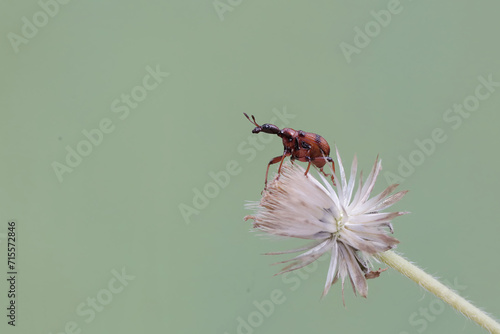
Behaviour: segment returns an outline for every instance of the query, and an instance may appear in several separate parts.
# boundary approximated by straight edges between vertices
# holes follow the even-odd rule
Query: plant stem
[[[386,251],[375,256],[381,261],[406,276],[444,301],[470,319],[490,332],[496,334],[500,334],[500,324],[485,313],[452,290],[441,283],[436,279],[402,257],[392,251]]]

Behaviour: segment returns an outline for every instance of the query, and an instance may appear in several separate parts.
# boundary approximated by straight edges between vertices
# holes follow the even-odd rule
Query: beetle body
[[[262,132],[270,134],[275,134],[282,138],[284,149],[283,154],[272,159],[268,164],[265,181],[265,185],[267,185],[267,178],[270,165],[280,162],[278,170],[278,178],[280,173],[282,164],[285,157],[290,156],[291,160],[298,160],[302,162],[308,162],[308,166],[305,172],[306,176],[312,164],[317,167],[326,176],[331,176],[332,182],[335,185],[333,174],[326,174],[323,169],[327,162],[331,162],[333,173],[335,170],[333,160],[330,156],[330,147],[327,141],[321,136],[317,134],[289,128],[280,129],[276,126],[272,124],[257,125],[255,118],[252,114],[252,120],[245,112],[244,114],[248,120],[256,126],[251,133],[258,133]]]
[[[316,167],[321,168],[326,164],[327,160],[323,159],[311,159],[314,157],[329,157],[330,151],[330,147],[327,141],[321,136],[317,134],[302,131],[298,131],[298,136],[296,140],[296,146],[293,151],[292,158],[301,161],[307,162],[311,161]]]

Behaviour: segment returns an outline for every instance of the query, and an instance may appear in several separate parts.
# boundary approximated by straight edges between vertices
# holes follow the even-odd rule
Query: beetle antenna
[[[243,113],[250,122],[258,127],[259,127],[261,126],[257,124],[255,119],[254,115],[251,115],[252,119],[251,121],[250,117],[245,113]]]

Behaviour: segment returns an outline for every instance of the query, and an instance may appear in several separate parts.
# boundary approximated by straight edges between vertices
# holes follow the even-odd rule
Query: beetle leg
[[[283,154],[283,155],[272,158],[268,164],[266,172],[265,181],[265,185],[264,189],[266,189],[267,185],[268,174],[270,166],[270,165],[280,162],[280,165],[278,171],[278,177],[279,177],[283,161],[286,156],[290,155],[290,153],[285,151]]]
[[[335,165],[333,159],[330,157],[325,157],[325,159],[329,162],[331,162],[332,166],[333,173],[335,173]]]
[[[332,169],[333,173],[332,174],[328,174],[324,171],[323,167],[319,168],[320,172],[326,177],[330,176],[333,184],[335,186],[336,184],[334,178],[335,169],[335,165],[333,159],[330,157],[317,157],[311,160],[321,160],[319,159],[325,160],[332,163]]]
[[[281,160],[278,170],[278,179],[281,172],[282,165],[285,157],[286,157],[286,153],[285,155],[284,153],[281,159]]]
[[[316,159],[322,159],[326,160],[326,161],[331,163],[332,171],[334,174],[335,172],[335,165],[333,159],[330,157],[320,157]],[[333,174],[329,174],[327,175],[332,175],[333,177]]]
[[[322,172],[325,177],[326,177],[330,176],[332,181],[332,183],[335,187],[336,186],[335,179],[334,180],[334,175],[332,174],[328,174],[325,172],[324,172],[323,168],[318,169],[321,171],[319,172]]]
[[[304,174],[306,177],[308,173],[313,159],[312,159],[308,157],[305,158],[308,158],[308,165]]]

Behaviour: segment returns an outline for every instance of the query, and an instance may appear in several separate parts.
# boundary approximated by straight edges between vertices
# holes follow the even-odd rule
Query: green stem
[[[493,334],[500,334],[500,324],[485,313],[452,290],[441,283],[436,279],[402,257],[392,251],[376,254],[378,259],[394,269],[398,271],[435,295],[444,301],[467,317]]]

